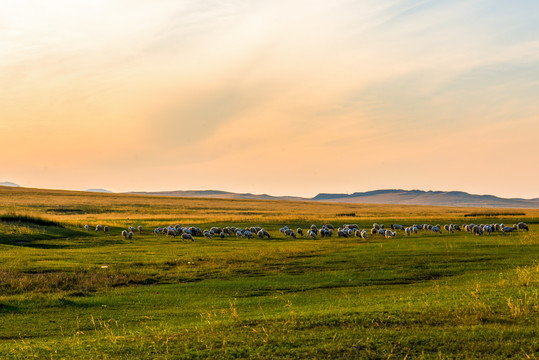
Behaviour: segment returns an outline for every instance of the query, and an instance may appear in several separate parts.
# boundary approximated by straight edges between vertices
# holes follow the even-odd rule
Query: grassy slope
[[[351,221],[367,227],[374,221],[390,223],[393,218],[405,223],[422,220],[429,222],[449,220],[470,221],[465,215],[489,210],[393,206],[388,207],[222,200],[176,199],[18,189],[0,190],[5,210],[29,213],[65,223],[66,229],[22,223],[0,223],[0,358],[118,358],[299,357],[418,358],[486,356],[532,358],[539,352],[536,342],[539,319],[539,248],[538,225],[532,225],[531,233],[477,237],[462,233],[444,236],[427,234],[391,239],[372,237],[365,243],[356,239],[304,240],[283,239],[277,229],[285,223],[294,226],[331,221],[337,225]],[[170,221],[205,225],[229,222],[265,225],[273,235],[271,240],[198,240],[194,243],[146,234],[136,236],[133,241],[121,241],[119,232],[125,225],[167,225]],[[113,225],[110,234],[80,231],[82,223]],[[520,218],[536,224],[537,211],[524,210],[525,215],[503,218],[509,224]],[[355,218],[335,216],[356,211]],[[473,218],[474,222],[491,222],[495,219]]]

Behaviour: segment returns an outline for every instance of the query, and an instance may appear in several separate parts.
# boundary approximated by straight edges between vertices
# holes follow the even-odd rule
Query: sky
[[[340,193],[386,189],[456,190],[507,197],[539,198],[539,2],[535,0],[386,0],[327,1],[287,0],[258,1],[240,0],[192,0],[158,1],[134,0],[54,1],[0,0],[0,181],[11,181],[27,187],[82,190],[99,187],[118,192],[210,189],[278,195],[313,196],[321,192]]]

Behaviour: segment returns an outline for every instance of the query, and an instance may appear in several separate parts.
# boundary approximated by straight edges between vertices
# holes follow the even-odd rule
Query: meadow
[[[0,358],[101,359],[313,358],[425,359],[442,358],[504,358],[535,359],[539,354],[539,209],[497,209],[319,203],[275,201],[193,199],[0,187]],[[407,238],[402,231],[392,239],[370,235],[366,241],[357,238],[299,239],[286,238],[279,230],[284,224],[292,228],[330,223],[337,227],[351,222],[369,230],[374,222],[387,224],[512,223],[524,220],[531,229],[507,235],[496,233],[479,237],[465,232],[436,234],[422,231]],[[213,226],[262,226],[271,233],[271,239],[196,238],[194,242],[152,234],[153,227],[178,224],[209,228]],[[130,240],[121,239],[120,232],[130,226],[142,225],[146,231]],[[109,233],[84,231],[83,224],[111,226]]]

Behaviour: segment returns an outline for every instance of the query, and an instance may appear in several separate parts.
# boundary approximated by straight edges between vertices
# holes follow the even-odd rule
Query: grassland
[[[0,358],[95,359],[122,358],[174,359],[179,358],[411,358],[536,358],[539,354],[539,211],[408,206],[362,205],[267,201],[188,199],[6,188],[0,187]],[[374,221],[381,223],[513,223],[519,220],[527,221],[532,231],[506,235],[475,236],[465,233],[439,235],[428,233],[390,239],[372,236],[367,240],[334,238],[313,240],[285,238],[278,230],[282,225],[307,227],[312,223],[355,223],[369,229]],[[143,225],[145,229],[177,223],[208,228],[214,225],[261,225],[270,231],[272,239],[197,239],[193,242],[145,233],[125,242],[119,234],[127,225]],[[109,234],[83,231],[85,223],[112,226]]]

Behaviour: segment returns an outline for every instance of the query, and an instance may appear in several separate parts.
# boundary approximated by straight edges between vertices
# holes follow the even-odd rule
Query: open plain
[[[539,354],[539,209],[497,209],[295,202],[180,198],[76,192],[0,187],[0,358],[88,359],[131,358],[167,359],[186,358],[403,358],[414,359],[447,358],[536,358]],[[435,233],[422,230],[410,236],[398,229],[396,238],[370,234],[373,223],[384,224],[478,224],[504,223],[510,225],[521,221],[528,223],[529,231],[520,230],[507,234],[499,232],[477,236],[465,231]],[[205,229],[230,226],[241,228],[257,226],[267,229],[271,238],[211,237],[195,236],[194,241],[154,233],[155,228],[177,224]],[[354,236],[322,238],[288,237],[279,230],[284,226],[307,229],[311,226],[355,224],[369,232],[366,240]],[[126,240],[120,235],[123,230],[141,225],[143,231]],[[108,232],[94,231],[97,224],[111,228]]]

